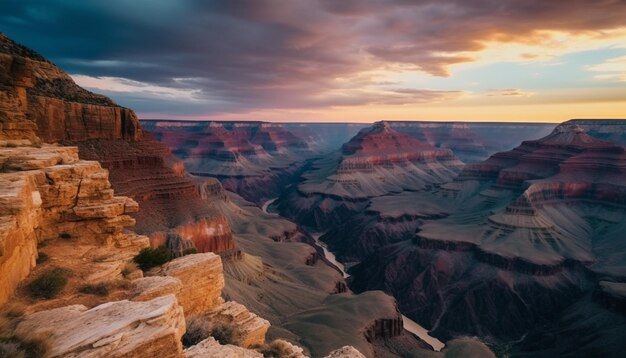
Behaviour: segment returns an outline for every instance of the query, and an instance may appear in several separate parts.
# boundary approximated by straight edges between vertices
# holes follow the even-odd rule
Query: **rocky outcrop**
[[[185,173],[168,166],[172,162],[168,148],[156,142],[148,135],[144,135],[139,141],[117,140],[89,140],[76,142],[82,157],[101,161],[110,171],[111,182],[116,191],[133,198],[140,204],[141,210],[133,216],[137,219],[136,231],[149,236],[153,246],[166,245],[167,235],[179,235],[187,240],[191,240],[199,252],[219,252],[232,250],[235,245],[227,222],[212,204],[213,200],[202,193],[208,189],[202,181],[196,182],[187,177]]]
[[[223,303],[221,296],[221,292],[224,286],[224,279],[222,262],[219,256],[211,253],[188,255],[174,260],[167,263],[160,268],[153,270],[148,274],[153,275],[170,276],[178,279],[182,284],[182,289],[178,292],[177,297],[178,301],[183,308],[187,317],[194,314],[206,312],[211,310]]]
[[[245,306],[233,301],[228,301],[207,313],[204,315],[213,322],[219,322],[233,328],[233,344],[241,347],[248,348],[252,346],[264,344],[267,331],[271,324],[266,320],[249,311]]]
[[[0,33],[0,57],[3,71],[2,82],[7,92],[18,94],[20,115],[35,123],[38,129],[37,134],[45,142],[56,142],[67,140],[104,138],[109,139],[137,139],[141,133],[138,120],[131,110],[119,106],[106,97],[89,92],[76,85],[70,77],[51,63],[32,51],[13,42],[4,35]],[[31,138],[33,135],[25,135],[22,128],[20,138]],[[13,111],[6,111],[12,114],[12,118],[16,115]],[[20,128],[11,128],[14,133]],[[27,126],[31,131],[35,127]],[[2,103],[14,102],[9,100]]]
[[[147,244],[147,238],[124,233],[124,229],[134,225],[135,221],[128,214],[138,211],[137,203],[126,197],[115,196],[108,179],[108,172],[96,162],[79,160],[77,148],[50,146],[40,147],[0,147],[0,166],[3,172],[0,177],[2,183],[1,198],[2,248],[0,260],[0,269],[2,280],[0,302],[4,302],[16,287],[18,282],[25,278],[35,264],[38,243],[59,239],[72,240],[75,244],[105,247],[124,247],[130,257]],[[103,261],[99,266],[101,277],[104,273],[114,276],[120,274],[123,264],[116,263],[108,264]]]
[[[351,346],[345,346],[341,348],[333,351],[328,355],[324,358],[365,358],[358,350]]]
[[[243,348],[233,345],[221,345],[212,336],[195,345],[184,350],[184,354],[185,358],[199,358],[212,357],[235,358],[262,358],[264,355],[256,351]]]
[[[119,193],[133,198],[141,205],[142,211],[132,214],[137,220],[136,232],[155,237],[153,245],[162,244],[162,235],[172,228],[195,223],[200,219],[225,221],[201,195],[197,184],[190,180],[172,158],[168,147],[158,143],[142,131],[138,119],[132,110],[119,106],[106,97],[89,92],[76,85],[67,74],[34,52],[0,35],[0,118],[0,140],[25,139],[34,144],[40,140],[50,143],[58,142],[79,147],[81,159],[99,160],[104,167],[110,170],[110,179],[114,189]],[[197,238],[201,250],[229,250],[235,245],[229,234],[221,234],[214,238],[205,235]]]
[[[182,309],[172,294],[144,302],[123,301],[107,303],[90,309],[81,305],[74,305],[36,313],[29,315],[22,320],[15,331],[17,337],[24,340],[40,340],[49,347],[46,357],[136,357],[157,356],[168,357],[180,357],[182,352],[181,338],[185,331],[185,322]]]
[[[279,199],[277,207],[282,215],[293,219],[301,225],[315,228],[319,231],[325,231],[343,223],[355,215],[364,211],[373,198],[401,192],[427,190],[432,187],[450,180],[456,175],[463,165],[449,149],[437,148],[427,143],[421,142],[392,128],[388,122],[378,122],[371,127],[362,130],[337,152],[312,163],[312,169],[303,176],[305,180]]]

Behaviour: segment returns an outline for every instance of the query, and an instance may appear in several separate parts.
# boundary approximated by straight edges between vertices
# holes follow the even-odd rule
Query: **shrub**
[[[211,336],[217,340],[221,344],[232,344],[233,340],[233,331],[230,326],[220,323],[211,323],[206,317],[200,316],[194,316],[189,319],[187,325],[187,330],[185,334],[182,338],[182,342],[185,347],[189,347],[197,344],[203,340]]]
[[[167,262],[171,260],[171,254],[167,248],[163,246],[156,248],[145,248],[140,251],[138,255],[134,257],[133,261],[144,271],[146,271],[154,267],[162,265]]]
[[[183,251],[183,256],[190,255],[190,254],[194,254],[198,253],[198,250],[194,247],[190,247],[192,248],[188,248]]]
[[[79,288],[79,292],[86,294],[88,294],[100,296],[105,296],[109,293],[109,289],[105,283],[100,283],[96,284],[92,284],[84,285]]]
[[[40,264],[44,263],[48,261],[49,257],[46,253],[42,252],[38,252],[38,256],[36,262],[36,264]]]
[[[44,272],[27,286],[32,297],[41,298],[49,299],[54,297],[64,288],[68,281],[67,275],[67,271],[59,268],[53,268]]]
[[[0,357],[23,358],[39,358],[44,356],[47,350],[43,343],[38,341],[21,341],[13,337],[10,338],[0,337]]]
[[[268,344],[257,345],[250,347],[255,350],[256,350],[262,354],[266,358],[277,358],[290,356],[292,353],[292,347],[284,340],[279,339],[275,340]]]

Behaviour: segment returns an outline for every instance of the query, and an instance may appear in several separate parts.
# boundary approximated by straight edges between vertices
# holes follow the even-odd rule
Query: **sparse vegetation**
[[[261,353],[264,357],[271,358],[275,358],[286,357],[291,354],[291,348],[286,341],[278,339],[280,340],[275,340],[270,343],[261,345],[257,345],[250,347],[253,349]]]
[[[94,295],[99,296],[104,296],[108,295],[109,291],[107,284],[103,283],[99,283],[97,284],[90,284],[84,285],[79,288],[79,292],[86,294]]]
[[[68,274],[67,270],[57,268],[53,268],[44,272],[27,286],[32,297],[48,299],[55,297],[66,285],[68,281]]]
[[[198,250],[194,247],[190,248],[188,248],[183,251],[183,256],[194,254],[198,253]]]
[[[13,337],[8,338],[4,337],[0,337],[0,357],[23,358],[39,358],[44,356],[47,349],[40,341],[21,341]]]
[[[46,253],[42,252],[38,252],[38,256],[36,262],[36,264],[40,264],[44,263],[48,261],[49,257]]]
[[[230,326],[223,323],[209,321],[206,317],[200,316],[194,316],[189,319],[187,325],[187,330],[185,334],[182,338],[182,342],[185,347],[189,347],[194,345],[209,337],[213,337],[221,344],[233,344],[233,330]]]
[[[138,255],[134,257],[133,261],[144,271],[146,271],[150,269],[164,264],[172,259],[171,254],[167,248],[163,246],[156,248],[145,248],[140,251]]]

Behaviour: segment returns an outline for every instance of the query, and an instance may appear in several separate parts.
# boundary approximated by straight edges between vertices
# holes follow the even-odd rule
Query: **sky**
[[[141,118],[237,120],[370,122],[382,119],[559,122],[572,118],[626,118],[626,0],[220,0],[0,0],[0,30],[16,41],[34,49],[69,73],[79,85],[114,98],[121,105],[134,109]]]

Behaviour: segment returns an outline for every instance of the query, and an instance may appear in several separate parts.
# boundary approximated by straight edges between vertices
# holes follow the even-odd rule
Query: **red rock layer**
[[[58,142],[79,146],[81,159],[98,160],[110,171],[110,181],[115,190],[133,198],[140,204],[141,210],[133,216],[137,219],[136,231],[147,235],[154,234],[156,244],[160,233],[175,229],[183,230],[199,247],[200,251],[225,249],[230,251],[234,245],[227,222],[211,205],[210,200],[203,199],[197,185],[187,177],[180,163],[175,163],[167,147],[157,142],[149,135],[143,133],[136,116],[132,110],[121,107],[108,98],[85,90],[74,83],[68,75],[41,56],[0,34],[0,135],[0,139],[28,138],[36,142],[37,136],[46,142]],[[212,237],[208,228],[213,226],[223,228]]]
[[[280,124],[257,122],[195,122],[191,123],[179,121],[143,121],[144,125],[158,140],[170,147],[175,154],[183,159],[197,157],[215,156],[225,161],[234,161],[238,156],[255,155],[294,148],[307,149],[307,143],[287,130]]]

